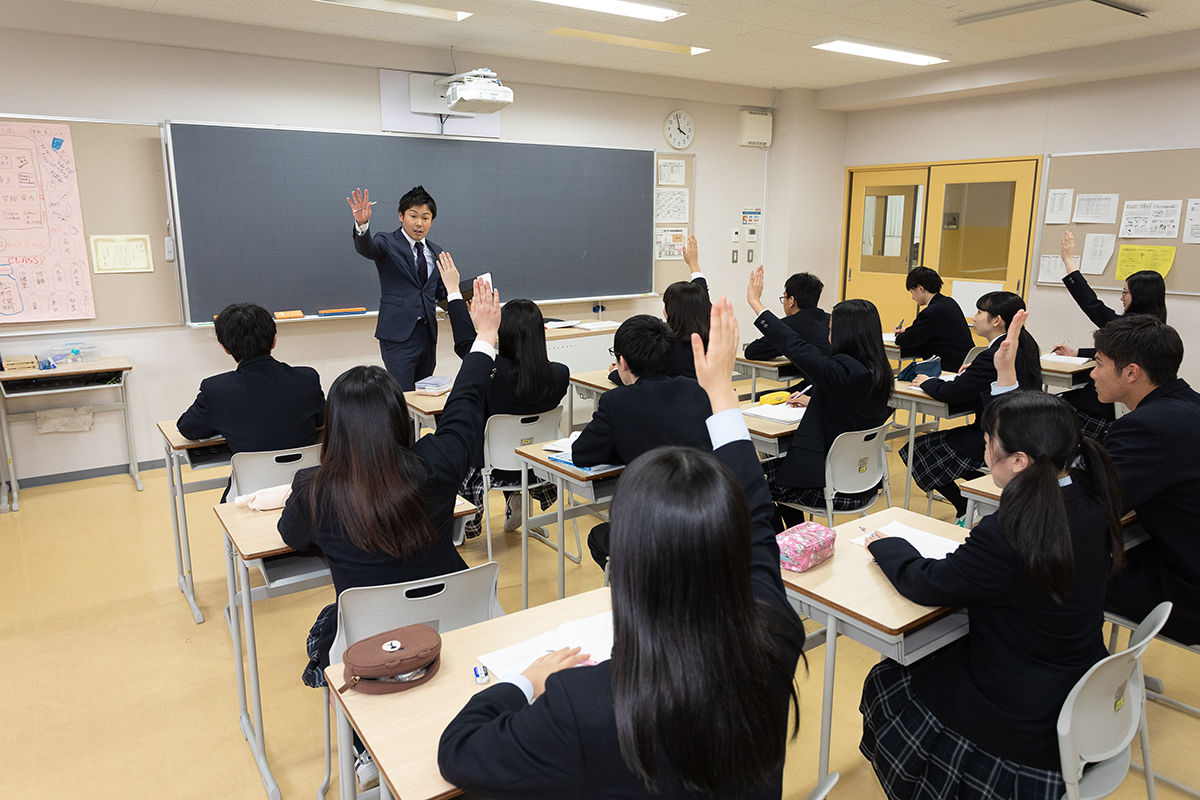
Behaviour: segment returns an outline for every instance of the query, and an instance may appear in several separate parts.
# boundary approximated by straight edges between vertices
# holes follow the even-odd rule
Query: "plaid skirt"
[[[326,605],[319,613],[306,639],[306,650],[309,660],[302,673],[302,680],[305,685],[315,689],[328,685],[322,670],[328,666],[328,653],[336,634],[337,602]]]
[[[1103,416],[1096,415],[1086,411],[1077,410],[1078,417],[1082,434],[1086,437],[1097,440],[1098,442],[1103,443],[1114,420]]]
[[[472,467],[458,492],[478,508],[476,514],[465,523],[465,537],[469,539],[477,537],[482,533],[482,519],[484,511],[484,480],[481,470]],[[536,481],[531,472],[530,477],[531,486],[529,492],[531,497],[539,502],[543,511],[553,506],[557,499],[557,491],[555,486],[549,483],[538,486],[531,485]],[[493,471],[491,484],[493,488],[506,487],[520,487],[520,472]],[[509,511],[506,507],[506,519]]]
[[[986,466],[985,462],[963,454],[949,444],[945,438],[950,431],[936,431],[917,438],[914,445],[914,456],[911,466],[912,477],[923,492],[954,482],[958,478],[969,476],[981,470]],[[905,464],[909,463],[908,445],[906,443],[898,453]]]
[[[909,670],[888,658],[872,668],[865,682],[860,708],[863,718],[863,734],[859,749],[871,763],[889,800],[1059,800],[1066,791],[1060,772],[1025,766],[987,753],[968,740],[942,725],[912,692]]]
[[[783,458],[773,458],[762,463],[773,501],[777,503],[786,503],[819,508],[825,508],[824,487],[790,487],[777,483],[776,477]],[[865,492],[853,494],[835,493],[833,507],[835,512],[854,512],[865,506],[871,499],[877,495],[881,487],[882,482],[874,488]]]

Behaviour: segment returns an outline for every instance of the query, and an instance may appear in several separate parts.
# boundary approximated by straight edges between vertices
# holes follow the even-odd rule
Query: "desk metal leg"
[[[573,409],[574,411],[574,402],[575,396],[578,390],[574,385],[569,384],[567,395],[566,423],[560,426],[560,430],[564,437],[569,437],[573,430],[574,418]]]
[[[191,609],[195,621],[198,625],[204,621],[203,615],[199,609],[195,598],[189,546],[186,529],[186,513],[184,505],[184,487],[182,483],[180,457],[164,440],[164,449],[168,475],[168,488],[173,529],[175,553],[177,564],[177,583]]]
[[[968,495],[965,517],[965,527],[969,529],[973,527],[975,516],[976,506],[976,502],[973,497]]]
[[[128,372],[123,379],[120,387],[129,459],[129,471],[138,491],[143,491],[143,485],[139,476],[137,456],[131,407],[128,390]]]
[[[758,368],[755,366],[751,366],[751,401],[757,401],[758,398],[756,389],[758,373]]]
[[[528,470],[526,465],[522,464],[521,471],[522,481],[521,485],[522,501],[521,546],[522,572],[522,608],[526,610],[529,606],[529,535],[530,535],[528,522],[530,501],[528,481]]]
[[[818,782],[823,782],[829,774],[829,762],[836,651],[839,622],[831,613],[826,621],[825,667],[819,759]]]
[[[916,400],[910,400],[908,407],[909,414],[908,461],[906,472],[904,505],[904,509],[908,510],[911,498],[912,482],[912,465],[914,458],[916,419]]]
[[[280,790],[271,772],[266,758],[260,689],[250,584],[249,567],[245,559],[237,558],[242,598],[243,621],[245,626],[245,639],[247,658],[246,672],[249,679],[249,697],[251,710],[253,714],[253,728],[247,738],[258,766],[263,783],[270,800],[280,800]],[[243,716],[243,731],[245,734],[245,717]],[[236,615],[236,607],[231,613]],[[240,657],[237,664],[240,670]]]
[[[11,511],[19,511],[19,503],[18,499],[19,485],[14,461],[9,429],[6,405],[4,401],[2,393],[0,393],[0,435],[2,435],[4,448],[7,461],[7,465],[12,496],[11,501]]]
[[[354,767],[354,761],[352,729],[341,703],[337,703],[336,719],[338,755],[338,771],[339,791],[341,800],[356,800],[356,777]],[[330,690],[337,691],[332,686]]]
[[[565,516],[564,512],[567,501],[567,491],[566,482],[558,476],[555,481],[558,494],[557,514],[558,556],[558,599],[565,599],[565,563],[566,559],[565,542]]]
[[[0,459],[0,514],[6,513],[10,512],[9,492],[8,488],[10,479],[11,467],[11,463],[7,457],[7,451],[5,451],[3,459]]]
[[[232,642],[235,673],[235,682],[239,706],[239,725],[245,738],[250,741],[253,735],[247,708],[241,632],[240,624],[237,617],[238,590],[236,561],[239,557],[227,534],[224,538],[227,580],[228,603],[225,609],[225,618]]]

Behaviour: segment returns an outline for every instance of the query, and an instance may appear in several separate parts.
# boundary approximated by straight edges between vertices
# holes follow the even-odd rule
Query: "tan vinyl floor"
[[[212,510],[218,491],[187,496],[198,603],[207,621],[196,625],[177,586],[164,469],[143,473],[145,491],[138,494],[127,476],[108,477],[21,491],[21,511],[0,517],[0,639],[2,643],[0,797],[8,800],[50,794],[71,798],[261,798],[265,796],[254,762],[238,728],[230,643],[220,612],[226,597],[220,530]],[[313,798],[322,775],[321,694],[300,684],[305,635],[317,611],[333,599],[332,587],[262,601],[255,606],[268,756],[284,798]],[[883,798],[877,780],[857,749],[861,720],[857,709],[863,678],[878,656],[844,637],[839,642],[831,765],[841,776],[832,798]],[[803,798],[815,785],[824,649],[811,651],[809,671],[798,675],[802,694],[801,733],[788,752],[786,798]],[[1149,708],[1156,769],[1200,787],[1200,765],[1193,754],[1200,739],[1200,720],[1160,706]],[[1200,657],[1155,642],[1146,659],[1147,672],[1165,679],[1169,694],[1200,707]],[[501,564],[501,602],[510,613],[520,607],[520,550],[517,536],[495,533],[496,559]],[[550,549],[532,543],[532,603],[551,601],[556,595],[556,558]],[[602,573],[585,554],[582,565],[567,564],[567,592],[574,593],[601,586]],[[1116,797],[1145,797],[1142,777],[1131,773]],[[471,566],[485,561],[483,538],[466,543],[464,557]],[[892,454],[893,498],[903,498],[903,469]],[[498,496],[493,508],[498,532],[504,510]],[[1159,783],[1159,798],[1185,796]],[[935,515],[947,518],[949,506],[935,503]],[[924,511],[924,496],[913,500],[913,510]],[[328,797],[336,797],[336,775]]]

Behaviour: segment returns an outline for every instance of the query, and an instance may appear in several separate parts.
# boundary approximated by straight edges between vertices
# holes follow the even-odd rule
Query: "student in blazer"
[[[317,371],[309,367],[294,367],[273,358],[271,354],[276,342],[276,324],[270,313],[255,304],[241,303],[228,306],[218,317],[214,326],[218,341],[237,363],[237,370],[206,378],[201,384],[197,399],[177,420],[177,428],[184,437],[197,440],[222,435],[233,453],[267,451],[311,445],[317,441],[317,429],[323,422],[324,396]]]
[[[622,385],[599,396],[593,417],[571,447],[572,459],[577,466],[586,467],[602,464],[628,464],[644,453],[656,447],[670,445],[710,449],[705,420],[711,413],[707,395],[694,378],[672,377],[665,374],[675,347],[675,339],[665,323],[650,315],[637,315],[625,321],[614,333],[614,352]],[[588,538],[593,557],[602,568],[608,559],[608,523],[602,523],[594,527]]]
[[[780,299],[785,316],[779,321],[792,330],[803,340],[814,345],[823,356],[830,356],[829,333],[829,315],[818,306],[824,285],[819,278],[808,273],[795,273],[785,281],[784,294]],[[744,355],[745,359],[767,361],[780,357],[782,353],[765,335],[745,345]]]
[[[695,354],[698,377],[715,412],[706,422],[714,454],[676,447],[659,449],[636,460],[621,477],[612,507],[614,557],[612,570],[613,642],[611,660],[571,669],[588,656],[577,648],[560,650],[475,695],[447,727],[439,744],[438,763],[445,778],[464,790],[498,798],[658,798],[733,797],[761,800],[780,797],[789,705],[794,706],[794,677],[804,638],[784,594],[772,528],[770,499],[730,381],[738,339],[732,308],[725,302],[715,305],[708,353]]]
[[[1111,579],[1108,589],[1108,609],[1139,622],[1158,603],[1168,599],[1175,605],[1162,633],[1186,644],[1200,644],[1200,408],[1200,395],[1176,375],[1185,351],[1178,333],[1154,316],[1126,314],[1094,333],[1097,366],[1092,372],[1099,398],[1106,402],[1122,402],[1132,410],[1114,422],[1105,441],[1120,476],[1124,511],[1134,510],[1151,540],[1128,551],[1128,568]]]
[[[923,359],[939,356],[944,370],[957,373],[975,343],[960,306],[953,298],[942,295],[943,281],[935,270],[925,267],[915,267],[907,275],[905,284],[915,302],[920,306],[924,306],[908,328],[898,324],[895,329],[895,343],[900,347],[902,357],[916,356]]]
[[[439,246],[426,239],[437,212],[436,203],[421,185],[402,196],[399,205],[400,229],[370,235],[371,205],[368,192],[355,191],[349,200],[355,221],[353,241],[357,253],[374,261],[379,274],[382,293],[375,335],[380,342],[381,354],[386,367],[405,391],[413,391],[416,382],[434,374],[437,341],[436,300],[446,298],[437,274],[436,265],[443,251]]]
[[[986,409],[987,463],[1003,495],[999,512],[984,518],[961,547],[943,559],[924,559],[908,542],[876,533],[867,540],[872,557],[901,594],[914,602],[934,606],[966,606],[970,621],[969,635],[908,668],[886,659],[869,674],[862,698],[865,731],[859,748],[871,762],[890,800],[919,796],[933,798],[1062,796],[1063,788],[1055,724],[1063,702],[1083,673],[1107,655],[1103,640],[1103,600],[1106,581],[1123,550],[1116,473],[1101,445],[1082,436],[1074,411],[1064,400],[1044,393],[1012,391],[998,398]],[[1016,382],[1014,336],[1006,374],[997,383]],[[1071,468],[1081,456],[1084,469]]]

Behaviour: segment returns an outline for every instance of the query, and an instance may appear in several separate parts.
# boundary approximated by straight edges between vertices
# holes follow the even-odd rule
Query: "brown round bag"
[[[440,665],[441,640],[437,631],[426,625],[410,625],[373,636],[351,645],[344,654],[343,659],[345,684],[338,690],[339,694],[352,686],[361,693],[380,694],[399,692],[427,682],[435,675]]]

